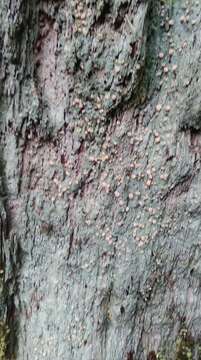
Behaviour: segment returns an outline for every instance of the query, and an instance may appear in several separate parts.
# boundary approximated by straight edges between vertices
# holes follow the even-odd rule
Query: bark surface
[[[0,262],[0,359],[35,360],[174,360],[201,359],[201,179],[200,164],[201,142],[201,3],[197,0],[47,0],[0,0]]]

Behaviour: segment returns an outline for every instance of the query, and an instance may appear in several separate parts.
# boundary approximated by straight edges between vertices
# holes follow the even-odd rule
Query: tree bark
[[[201,116],[201,3],[196,0],[37,0],[0,0],[0,159],[0,359],[37,360],[157,360],[201,359],[201,261],[201,193],[200,188]]]

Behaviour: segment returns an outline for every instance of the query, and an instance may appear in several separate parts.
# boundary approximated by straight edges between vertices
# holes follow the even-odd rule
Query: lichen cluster
[[[0,360],[7,360],[7,355],[6,357],[8,342],[9,329],[8,327],[4,322],[0,322]]]

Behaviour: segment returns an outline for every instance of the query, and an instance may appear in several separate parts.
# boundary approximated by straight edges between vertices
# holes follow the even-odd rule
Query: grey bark
[[[24,0],[0,0],[0,135],[1,139],[0,190],[1,281],[0,302],[0,359],[35,360],[110,360],[201,359],[201,261],[201,181],[200,164],[201,142],[201,3],[196,0],[146,0],[65,0],[34,1]]]

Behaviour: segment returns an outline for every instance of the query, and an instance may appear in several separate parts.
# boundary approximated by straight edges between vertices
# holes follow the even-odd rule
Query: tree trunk
[[[201,3],[197,0],[31,0],[0,0],[0,135],[1,141],[0,158],[0,359],[35,360],[159,360],[201,359],[201,179],[200,164],[201,142]]]

